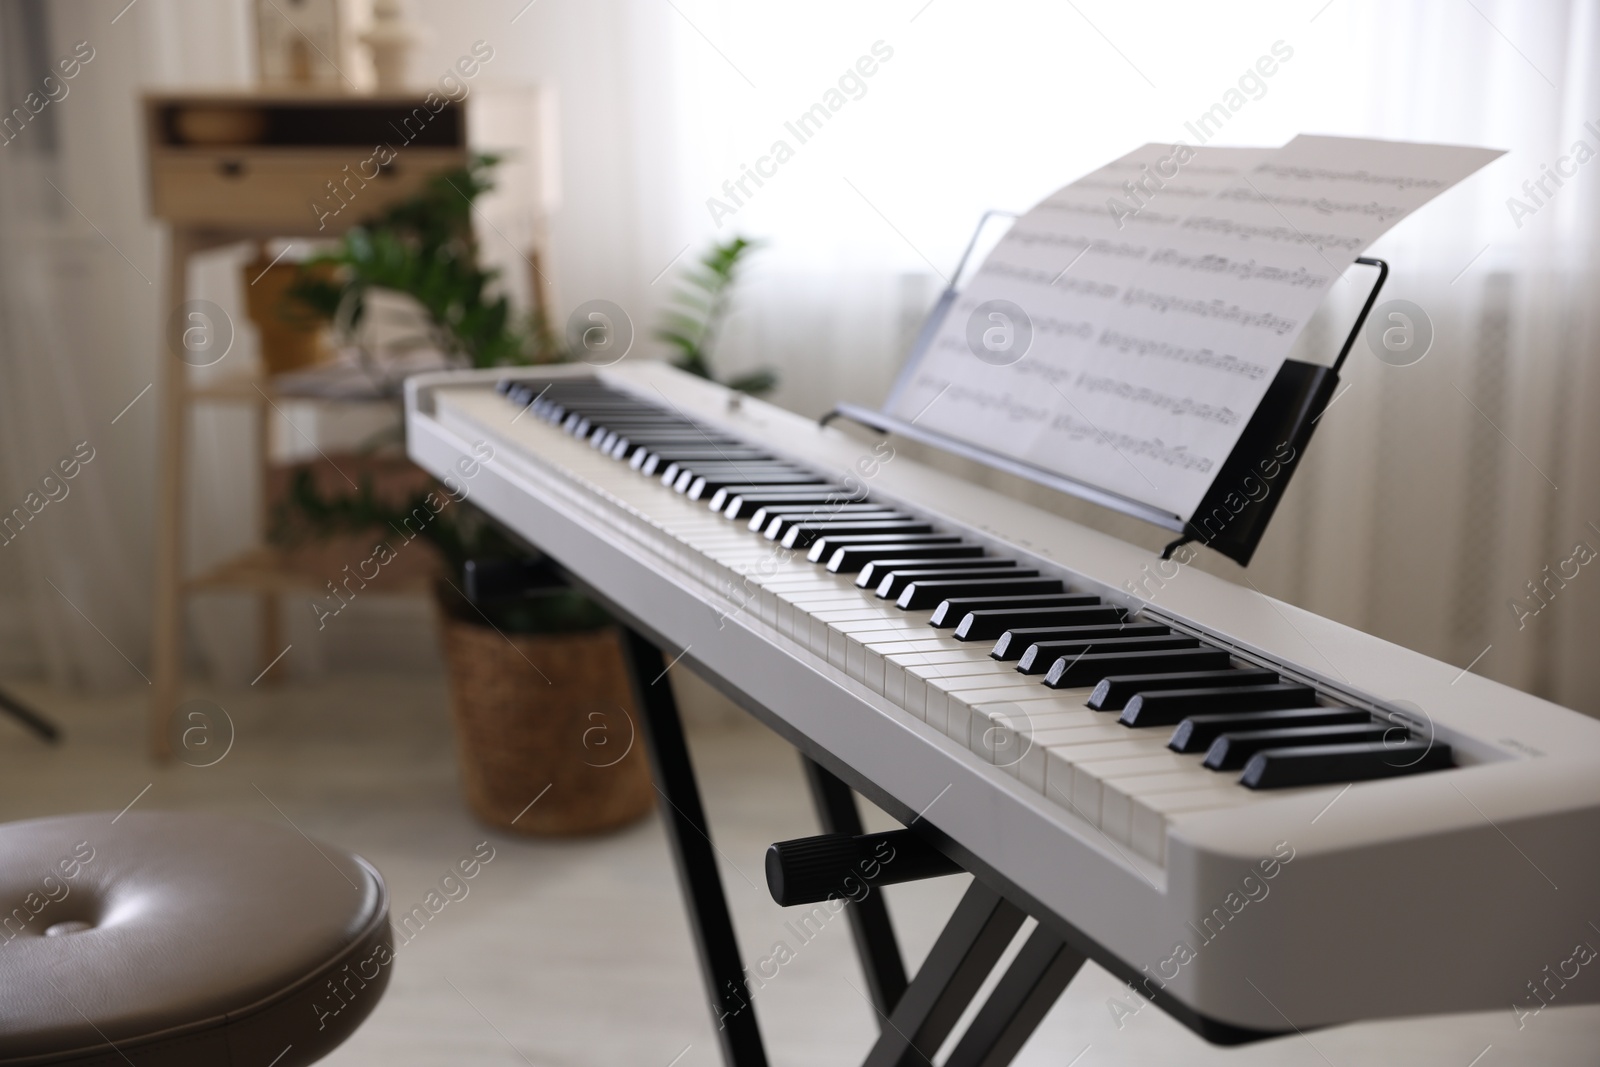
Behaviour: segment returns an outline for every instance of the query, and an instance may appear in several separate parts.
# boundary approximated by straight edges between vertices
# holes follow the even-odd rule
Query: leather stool
[[[377,871],[361,857],[312,841],[287,826],[175,812],[109,812],[0,824],[0,1067],[65,1064],[83,1067],[295,1067],[317,1061],[342,1042],[373,1009],[387,985],[393,960],[386,887]]]

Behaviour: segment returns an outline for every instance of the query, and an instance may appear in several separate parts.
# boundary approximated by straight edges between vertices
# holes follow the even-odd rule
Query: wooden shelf
[[[160,423],[149,742],[157,759],[171,755],[171,723],[182,692],[186,597],[197,593],[238,592],[259,598],[262,663],[280,656],[281,609],[303,595],[314,606],[337,586],[345,598],[427,594],[443,569],[433,548],[400,532],[339,536],[289,551],[264,543],[187,578],[185,534],[193,409],[209,404],[276,405],[294,401],[349,407],[394,404],[394,397],[320,396],[280,391],[263,372],[238,366],[203,384],[190,381],[191,366],[170,355],[166,322],[185,303],[188,260],[199,253],[243,241],[288,238],[326,239],[423,187],[431,176],[463,165],[477,152],[493,152],[505,161],[475,215],[494,230],[523,226],[531,209],[531,255],[542,248],[545,218],[556,203],[549,101],[535,89],[481,84],[446,110],[428,107],[420,92],[354,95],[330,91],[178,90],[147,93],[143,109],[150,214],[171,227],[165,260],[158,388],[164,409]],[[258,536],[264,541],[289,467],[271,462],[271,418],[257,419],[254,463],[263,487]],[[372,463],[369,456],[336,467],[326,455],[310,468],[314,477],[341,484]],[[241,122],[218,133],[193,124],[198,110],[238,111]],[[395,555],[377,565],[373,548],[383,541]]]

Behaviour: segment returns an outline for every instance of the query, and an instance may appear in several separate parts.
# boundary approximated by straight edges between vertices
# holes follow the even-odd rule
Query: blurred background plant
[[[422,311],[426,333],[411,343],[440,351],[452,364],[478,368],[564,361],[568,356],[538,309],[519,319],[505,294],[496,291],[498,272],[481,266],[471,222],[475,201],[494,187],[493,176],[499,157],[480,153],[464,168],[434,177],[419,194],[346,231],[334,249],[307,260],[291,296],[331,320],[337,333],[371,359],[360,340],[373,291],[384,290],[410,297]]]
[[[482,368],[566,361],[568,353],[537,311],[519,320],[505,295],[496,291],[497,271],[482,268],[471,223],[474,201],[493,187],[494,155],[478,155],[465,168],[436,177],[417,195],[350,229],[332,250],[305,261],[291,297],[329,319],[365,362],[379,360],[359,339],[376,292],[398,293],[415,301],[425,325],[424,335],[410,340],[411,347],[436,349],[453,365]],[[371,474],[362,474],[354,492],[322,487],[305,467],[294,471],[272,517],[270,540],[284,549],[347,535],[370,535],[394,549],[418,536],[436,552],[449,581],[438,588],[442,608],[464,621],[486,622],[507,633],[550,633],[592,629],[610,622],[605,612],[582,594],[564,587],[554,569],[527,546],[512,538],[475,506],[454,498],[439,484],[401,495],[378,488]],[[507,567],[540,568],[537,592],[529,595],[468,597],[466,591],[478,583],[469,576]],[[395,434],[369,439],[365,452],[396,445]]]
[[[397,400],[399,376],[386,374],[381,366],[394,348],[437,351],[450,365],[483,368],[570,361],[572,354],[538,311],[519,318],[497,286],[498,272],[481,266],[472,221],[475,200],[492,189],[496,156],[479,154],[465,168],[436,177],[416,196],[393,206],[347,231],[332,249],[305,261],[289,297],[330,321],[347,349],[354,349],[372,379]],[[557,570],[466,501],[456,501],[439,485],[399,492],[376,485],[370,473],[360,475],[354,492],[318,482],[308,467],[294,471],[272,514],[272,543],[289,550],[312,541],[370,534],[393,548],[417,535],[435,550],[451,582],[439,585],[440,606],[460,621],[486,621],[506,633],[549,633],[596,628],[610,621],[602,609],[580,593],[563,587]],[[741,236],[713,245],[681,279],[655,335],[675,352],[675,366],[713,381],[712,357],[746,259],[760,245]],[[381,293],[400,294],[414,302],[421,328],[417,335],[387,342],[384,353],[369,350],[364,328]],[[729,388],[752,394],[768,393],[778,382],[773,371],[762,369],[725,380]],[[507,596],[478,595],[481,576],[492,573],[534,592]],[[397,446],[402,431],[372,437],[365,451]]]
[[[748,255],[761,247],[759,243],[737,235],[724,243],[715,243],[701,258],[698,265],[683,274],[654,335],[675,351],[674,366],[701,377],[717,381],[711,363],[714,347],[731,307],[732,294]],[[722,382],[729,388],[754,395],[762,395],[772,390],[779,380],[773,371],[763,368]]]
[[[297,469],[273,518],[271,537],[275,544],[291,548],[311,540],[367,534],[388,545],[392,553],[419,537],[437,553],[448,579],[436,590],[441,607],[451,616],[475,625],[485,622],[504,633],[539,634],[592,630],[610,623],[610,616],[591,599],[565,586],[563,577],[547,560],[510,535],[474,505],[456,499],[440,485],[421,490],[398,502],[379,491],[370,475],[362,475],[354,493],[321,493],[309,468]],[[496,595],[495,585],[515,587],[509,595]]]

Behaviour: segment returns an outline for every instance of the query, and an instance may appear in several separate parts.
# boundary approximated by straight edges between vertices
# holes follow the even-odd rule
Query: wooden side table
[[[190,415],[197,404],[243,404],[256,409],[258,462],[265,492],[270,420],[277,396],[264,373],[243,373],[199,386],[191,378],[183,331],[212,329],[205,309],[185,308],[187,263],[199,252],[241,242],[336,236],[364,218],[421,190],[431,176],[464,166],[474,152],[491,151],[502,156],[495,196],[485,198],[478,215],[490,230],[480,240],[517,240],[519,253],[536,263],[543,244],[545,216],[554,198],[542,98],[536,89],[480,85],[461,101],[444,104],[424,93],[362,95],[288,90],[148,93],[143,102],[152,215],[170,226],[159,364],[159,460],[149,746],[157,759],[171,756],[171,723],[182,693],[185,607],[191,593],[221,590],[254,592],[259,596],[263,635],[262,664],[267,667],[281,651],[279,597],[290,590],[317,588],[265,544],[267,508],[262,504],[262,543],[198,576],[188,574],[183,530],[187,503]]]

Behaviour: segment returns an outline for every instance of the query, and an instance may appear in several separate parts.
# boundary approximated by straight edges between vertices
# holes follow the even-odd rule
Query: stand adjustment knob
[[[903,829],[867,835],[827,834],[775,843],[766,852],[765,867],[769,889],[776,903],[784,907],[817,902],[831,898],[862,900],[870,888],[958,873],[963,869],[912,831]]]

